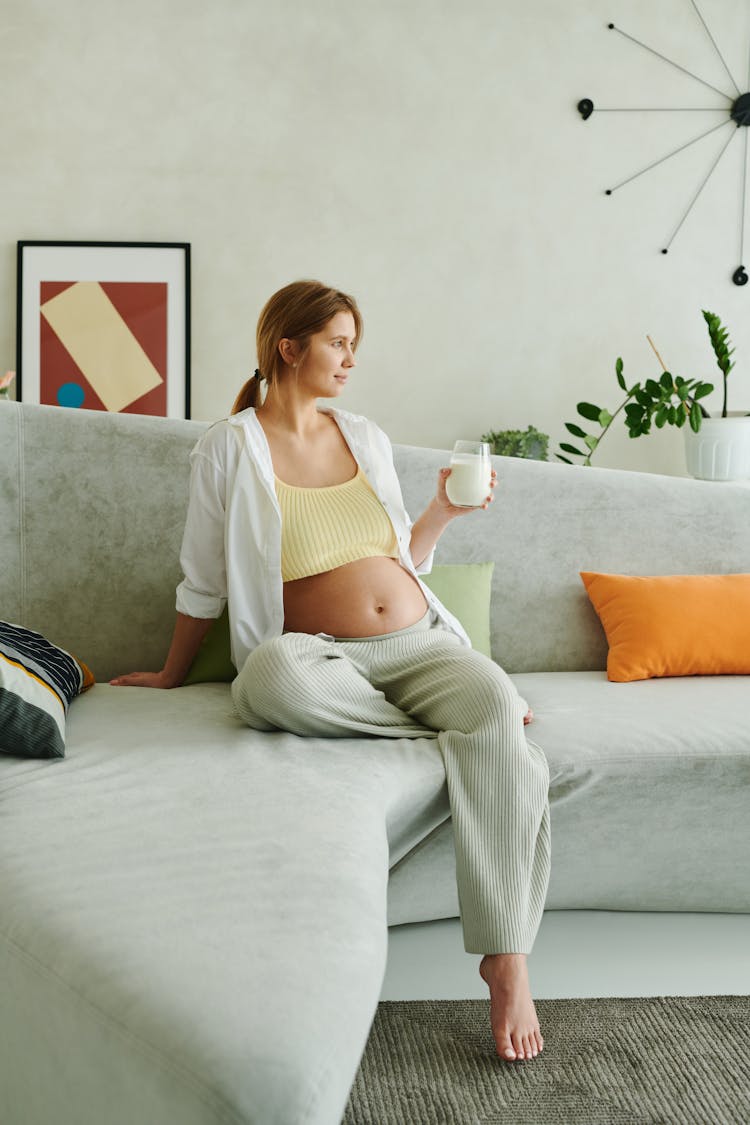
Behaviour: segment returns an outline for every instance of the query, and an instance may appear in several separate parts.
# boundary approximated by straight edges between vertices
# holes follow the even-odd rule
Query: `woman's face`
[[[350,370],[355,366],[353,347],[355,343],[355,323],[353,315],[345,310],[335,314],[321,331],[312,335],[308,352],[299,371],[300,384],[316,397],[336,397],[344,390]]]

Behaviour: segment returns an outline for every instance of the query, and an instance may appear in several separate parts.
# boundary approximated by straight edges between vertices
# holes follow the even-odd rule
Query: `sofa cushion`
[[[70,701],[93,684],[93,676],[85,665],[38,633],[15,624],[0,621],[0,753],[36,758],[62,758],[65,754],[65,720]]]
[[[526,735],[543,748],[549,761],[553,865],[546,909],[573,909],[750,912],[750,818],[746,815],[750,793],[750,678],[735,676],[692,677],[611,683],[604,672],[518,674],[511,678],[536,715]],[[389,920],[391,924],[458,915],[453,863],[452,826],[446,821],[392,870],[389,885]]]
[[[750,574],[732,574],[639,576],[582,572],[581,577],[593,606],[603,625],[609,646],[607,665],[608,678],[619,683],[654,677],[750,673]]]
[[[456,616],[468,634],[473,648],[490,657],[490,611],[492,578],[495,562],[469,564],[434,565],[430,573],[423,575],[422,579],[449,611]]]
[[[250,731],[233,714],[228,685],[210,684],[165,691],[98,685],[71,709],[66,760],[52,771],[44,762],[0,758],[0,981],[4,1050],[2,1103],[26,1108],[7,1121],[55,1121],[63,1103],[67,1120],[126,1125],[143,1121],[214,1125],[289,1122],[324,1125],[340,1120],[377,1003],[386,957],[386,891],[390,844],[398,858],[446,816],[442,763],[434,740],[312,739]],[[44,1067],[35,1062],[34,1115],[28,1109],[28,1067],[42,1037]],[[60,1050],[60,1043],[86,1045],[79,1051]]]

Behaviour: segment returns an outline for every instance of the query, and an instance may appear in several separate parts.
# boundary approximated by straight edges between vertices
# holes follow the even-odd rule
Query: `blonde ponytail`
[[[231,412],[232,416],[251,407],[255,408],[260,405],[261,399],[260,387],[261,381],[260,373],[257,368],[255,373],[242,387],[233,405]]]

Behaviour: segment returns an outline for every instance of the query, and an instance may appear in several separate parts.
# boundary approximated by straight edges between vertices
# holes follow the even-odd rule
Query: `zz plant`
[[[728,375],[734,366],[734,362],[730,358],[735,349],[727,347],[731,343],[729,339],[727,329],[723,327],[718,316],[706,310],[701,310],[708,326],[709,336],[716,358],[717,364],[722,373],[723,379],[723,401],[721,417],[727,417],[727,385]]]
[[[582,419],[598,424],[598,431],[590,432],[577,423],[564,423],[568,432],[583,443],[583,449],[569,442],[561,442],[556,458],[568,464],[575,464],[571,457],[579,458],[582,465],[590,465],[592,456],[618,416],[622,413],[630,437],[635,438],[649,433],[653,425],[660,429],[668,424],[682,428],[687,422],[695,433],[699,432],[703,418],[710,416],[700,401],[713,391],[715,385],[698,379],[686,380],[663,369],[660,380],[650,379],[628,386],[623,373],[623,360],[618,357],[615,366],[616,379],[625,397],[613,412],[589,402],[578,402],[577,410]],[[727,411],[727,378],[734,365],[727,330],[722,326],[719,316],[702,309],[717,363],[723,375],[724,387],[723,418]]]

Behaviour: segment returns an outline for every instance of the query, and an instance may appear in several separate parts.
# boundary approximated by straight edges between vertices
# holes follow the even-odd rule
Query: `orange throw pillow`
[[[624,682],[659,677],[750,673],[750,574],[705,575],[631,576],[588,572],[580,572],[590,600],[604,628],[609,646],[607,669],[609,681]]]

